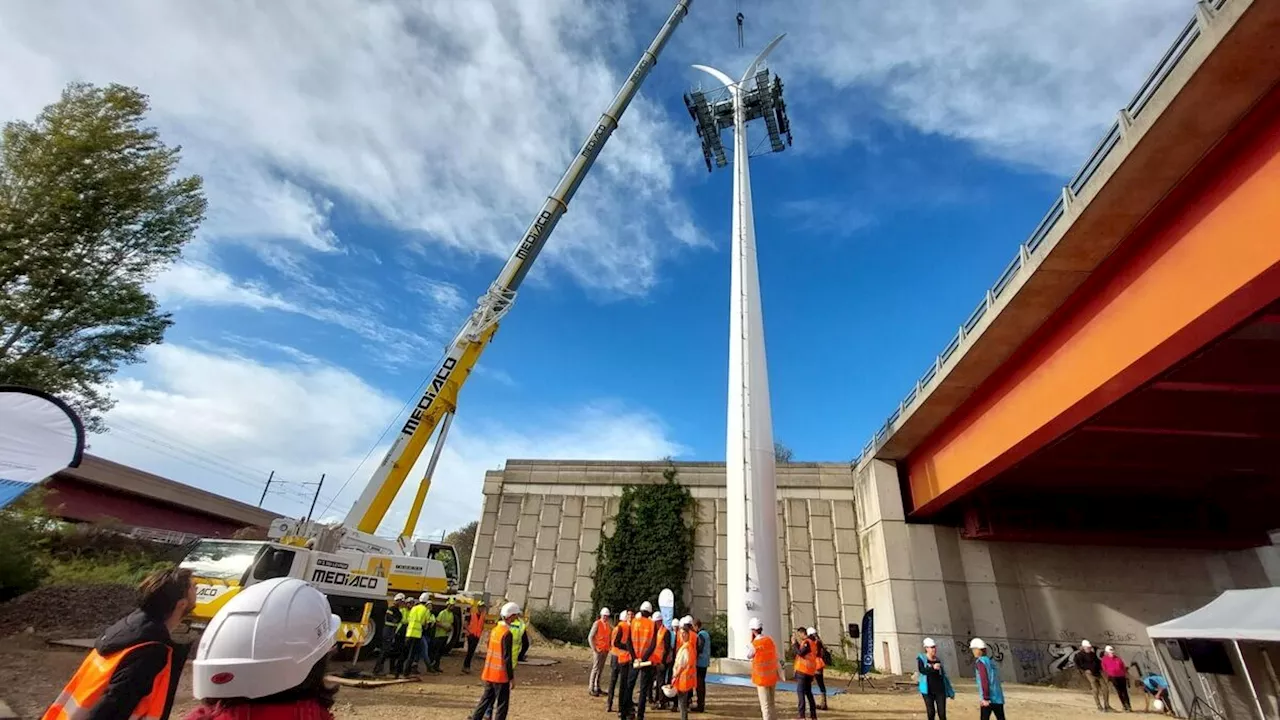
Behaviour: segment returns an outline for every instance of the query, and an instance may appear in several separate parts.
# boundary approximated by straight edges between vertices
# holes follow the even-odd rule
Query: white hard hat
[[[513,602],[508,602],[502,606],[500,616],[504,619],[513,615],[518,615],[521,613],[521,609],[519,605]]]
[[[605,617],[610,617],[611,613],[608,607],[603,607],[600,611],[600,616]]]
[[[1165,705],[1163,701],[1159,699],[1152,700],[1152,708],[1155,712],[1159,713],[1165,711]]]
[[[404,593],[397,593],[394,597],[394,602],[402,602],[406,600],[406,597]]]
[[[430,593],[424,592],[419,595],[418,600],[421,603],[426,603],[430,601]]]
[[[666,684],[660,688],[662,693],[668,698],[675,698],[679,692],[670,684]]]
[[[808,636],[817,636],[818,632],[816,628],[812,627],[808,627],[806,632]]]
[[[292,578],[276,578],[245,588],[217,612],[200,639],[193,667],[193,688],[196,699],[221,698],[261,698],[294,688],[305,680],[313,668],[333,647],[341,621],[331,610],[328,600],[322,593],[301,580]]]
[[[619,616],[620,621],[628,621],[630,618],[630,612],[627,610],[622,610]]]
[[[1092,645],[1089,640],[1085,639],[1083,640],[1082,640],[1080,644],[1082,648],[1090,648],[1093,646]]]
[[[1104,649],[1104,653],[1112,653],[1115,651],[1114,650],[1113,646],[1107,645]]]
[[[680,624],[683,626],[687,626],[691,627],[695,624],[692,616],[686,615],[681,619]]]
[[[923,647],[928,648],[932,648],[936,647],[936,643],[934,639],[926,637],[923,641]]]
[[[980,638],[975,638],[971,640],[969,645],[971,650],[974,649],[985,650],[986,646],[985,642]]]
[[[644,601],[640,606],[639,610],[642,612],[652,612],[652,604],[648,601]]]
[[[749,622],[749,628],[752,630],[762,630],[762,624],[759,618],[752,617]]]

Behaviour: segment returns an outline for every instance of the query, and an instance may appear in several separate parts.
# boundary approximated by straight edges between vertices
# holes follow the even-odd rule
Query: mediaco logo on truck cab
[[[316,558],[308,581],[321,589],[337,593],[355,591],[365,591],[360,594],[376,594],[385,595],[387,591],[387,579],[384,573],[368,574],[352,570],[349,563],[343,560],[326,558]]]
[[[197,604],[204,604],[214,601],[231,590],[231,586],[224,584],[209,584],[197,582],[196,588]]]

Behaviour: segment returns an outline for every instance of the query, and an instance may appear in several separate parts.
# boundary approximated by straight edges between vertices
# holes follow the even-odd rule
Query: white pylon
[[[693,65],[724,83],[732,97],[734,117],[732,252],[726,467],[727,483],[727,534],[728,656],[745,661],[750,645],[749,619],[758,616],[767,635],[782,644],[778,548],[776,472],[750,181],[746,112],[742,100],[746,83],[754,77],[758,66],[781,40],[780,34],[751,63],[737,83],[720,71],[703,65]]]

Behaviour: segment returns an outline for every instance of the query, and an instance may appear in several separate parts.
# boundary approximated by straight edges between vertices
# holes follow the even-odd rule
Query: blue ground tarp
[[[0,509],[4,508],[34,486],[33,484],[25,482],[0,478]]]
[[[715,674],[708,673],[706,679],[709,684],[715,684],[736,687],[753,688],[754,686],[749,677]],[[788,682],[779,682],[776,688],[778,692],[796,692],[796,684]],[[834,687],[834,678],[827,682],[827,694],[832,696],[844,693],[842,688]],[[815,684],[814,691],[816,697],[817,689]]]

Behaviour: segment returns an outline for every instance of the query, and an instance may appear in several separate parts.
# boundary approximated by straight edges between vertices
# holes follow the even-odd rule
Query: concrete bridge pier
[[[962,539],[959,527],[906,522],[896,465],[873,459],[858,472],[854,484],[867,607],[876,609],[875,664],[881,671],[911,673],[924,637],[932,637],[955,676],[971,676],[968,643],[972,637],[984,638],[1009,680],[1032,682],[1068,668],[1082,638],[1099,647],[1112,644],[1127,662],[1137,661],[1144,669],[1155,665],[1145,627],[1194,610],[1228,589],[1280,585],[1280,546],[1227,551],[1001,542]]]

